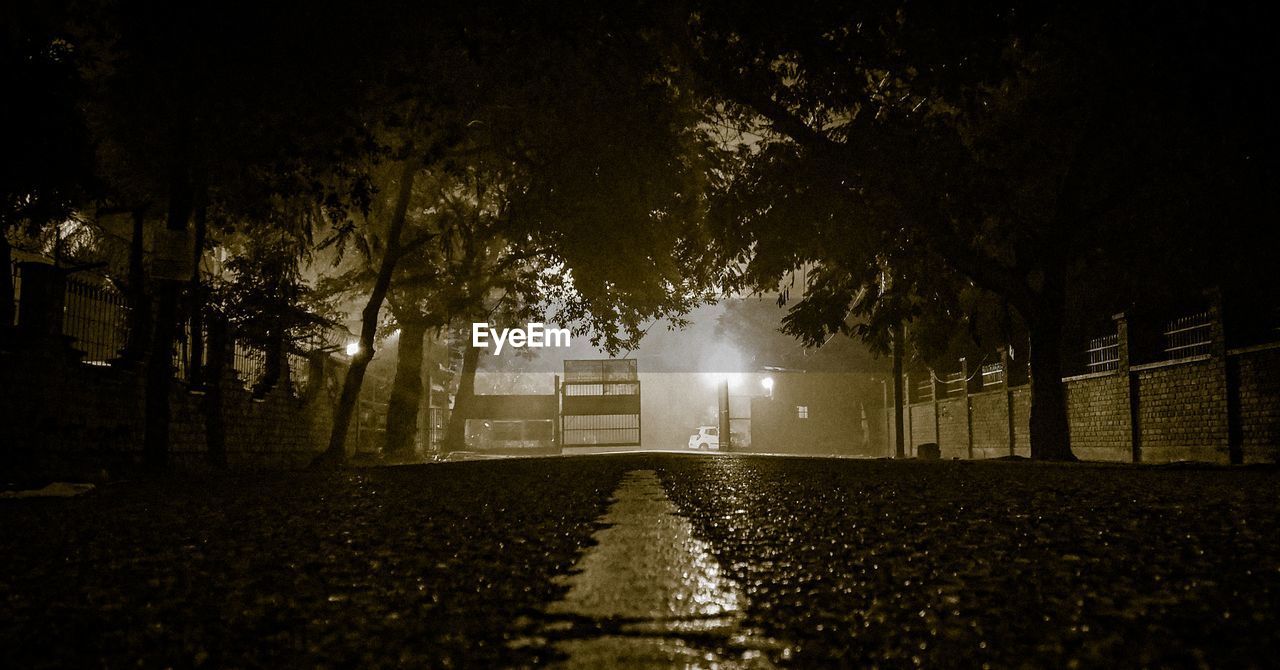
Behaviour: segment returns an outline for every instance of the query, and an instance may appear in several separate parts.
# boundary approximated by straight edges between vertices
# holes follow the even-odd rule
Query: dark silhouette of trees
[[[99,171],[106,183],[104,198],[164,221],[148,283],[154,306],[147,361],[145,459],[154,467],[164,466],[168,449],[168,391],[173,373],[171,359],[184,295],[198,327],[204,291],[183,267],[199,256],[208,238],[204,226],[211,211],[227,219],[246,220],[264,212],[275,196],[312,198],[332,212],[362,205],[364,180],[352,168],[380,151],[358,120],[371,103],[367,71],[326,45],[358,37],[364,25],[336,12],[321,14],[300,12],[300,4],[283,3],[269,7],[203,2],[153,6],[108,1],[84,3],[74,24],[73,44],[87,54],[85,104],[98,146]]]
[[[173,352],[181,324],[227,343],[222,319],[233,321],[267,356],[261,394],[283,378],[290,338],[319,322],[304,306],[310,291],[299,262],[357,243],[359,264],[338,278],[363,294],[360,346],[345,378],[326,461],[342,463],[348,427],[390,303],[403,352],[388,418],[389,451],[403,452],[415,433],[423,334],[484,315],[494,306],[570,326],[609,352],[631,348],[655,319],[681,314],[720,291],[775,291],[781,278],[802,268],[806,284],[789,301],[783,328],[810,345],[853,334],[877,352],[939,361],[1027,338],[1032,382],[1032,452],[1037,459],[1071,459],[1063,393],[1064,351],[1096,315],[1210,286],[1266,293],[1279,283],[1258,237],[1274,215],[1274,104],[1263,94],[1269,41],[1259,9],[1198,4],[1167,8],[1126,1],[1100,10],[988,2],[926,7],[896,0],[752,5],[700,2],[654,7],[639,3],[505,9],[463,3],[316,7],[307,2],[137,4],[92,0],[67,8],[28,2],[6,7],[0,68],[6,159],[0,174],[0,325],[13,322],[9,237],[19,232],[40,236],[78,210],[132,216],[128,279],[131,335],[123,357],[146,370],[146,460],[158,468],[167,460]],[[202,256],[217,245],[230,254],[234,283],[216,295],[197,269]],[[196,357],[195,384],[227,362]],[[474,374],[480,353],[468,351],[463,366]]]
[[[1263,39],[1246,25],[1245,12],[1196,6],[1172,11],[1129,2],[1095,12],[1045,6],[967,5],[948,8],[888,2],[849,8],[842,3],[809,3],[803,8],[764,5],[748,9],[705,2],[667,23],[681,62],[717,103],[715,121],[743,133],[741,172],[728,180],[730,192],[766,191],[736,201],[727,235],[729,254],[749,263],[757,281],[803,262],[820,262],[838,279],[828,291],[816,291],[795,319],[824,321],[829,329],[841,329],[848,307],[868,291],[881,265],[909,272],[912,294],[939,272],[955,274],[1007,303],[1028,327],[1032,383],[1031,450],[1036,459],[1071,459],[1063,387],[1063,338],[1070,295],[1100,279],[1140,290],[1154,283],[1142,271],[1182,276],[1181,260],[1202,268],[1206,258],[1184,252],[1204,217],[1223,204],[1213,190],[1240,177],[1256,184],[1263,172],[1244,163],[1257,149],[1256,140],[1236,131],[1221,108],[1210,113],[1190,82],[1212,80],[1223,85],[1218,100],[1244,120],[1259,121],[1247,101],[1258,100],[1253,82]],[[1229,206],[1243,223],[1261,206],[1255,194]],[[773,206],[791,212],[808,207],[798,218],[776,214]],[[1140,247],[1146,261],[1127,265]],[[1206,256],[1221,260],[1224,248]]]
[[[0,116],[4,121],[0,142],[5,154],[0,163],[0,331],[7,331],[15,318],[14,291],[11,272],[11,234],[37,235],[45,227],[68,219],[76,207],[85,204],[97,187],[92,168],[92,142],[77,104],[84,91],[80,72],[83,56],[67,37],[65,8],[54,4],[6,3],[0,15]]]

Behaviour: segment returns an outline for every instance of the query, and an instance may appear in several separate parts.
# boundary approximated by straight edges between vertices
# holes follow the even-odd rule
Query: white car
[[[698,428],[697,432],[689,437],[688,448],[696,450],[719,450],[720,445],[718,428],[714,426],[702,426]]]

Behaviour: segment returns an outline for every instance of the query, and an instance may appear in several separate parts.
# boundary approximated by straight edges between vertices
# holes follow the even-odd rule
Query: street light
[[[353,357],[359,353],[361,349],[359,341],[350,341],[346,346],[345,351],[347,355]]]
[[[772,397],[772,391],[774,387],[774,379],[767,376],[760,380],[761,385],[764,389],[767,397]]]

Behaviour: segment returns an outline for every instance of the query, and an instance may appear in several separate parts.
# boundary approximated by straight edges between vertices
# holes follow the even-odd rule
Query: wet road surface
[[[930,463],[663,454],[629,454],[444,464],[330,473],[289,473],[117,483],[73,499],[0,501],[0,643],[13,667],[121,666],[602,667],[1068,667],[1269,667],[1280,650],[1280,473],[1273,469],[1151,468],[1013,463]]]

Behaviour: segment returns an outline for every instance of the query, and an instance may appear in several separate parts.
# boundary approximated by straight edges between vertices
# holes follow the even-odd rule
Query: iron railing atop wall
[[[914,400],[916,402],[925,402],[932,401],[934,393],[932,379],[926,379],[917,382],[916,387],[916,394]]]
[[[126,298],[114,287],[105,283],[96,283],[72,276],[66,278],[66,288],[63,318],[63,333],[75,339],[73,346],[85,354],[84,362],[104,366],[119,356],[126,343],[128,331]]]
[[[1206,311],[1177,318],[1166,323],[1162,331],[1164,347],[1163,351],[1167,360],[1173,360],[1192,357],[1210,353],[1212,335],[1210,313]]]
[[[946,375],[943,381],[946,397],[955,397],[964,395],[967,381],[963,373],[958,371]]]
[[[70,346],[83,353],[83,363],[106,366],[120,359],[128,343],[130,323],[128,298],[104,276],[92,273],[66,275],[61,330],[69,339]],[[199,352],[194,351],[198,341],[193,338],[189,321],[183,321],[176,329],[172,362],[175,379],[189,384],[195,381],[192,371],[197,360],[207,366],[209,339],[207,327],[202,327]],[[310,366],[308,359],[302,352],[327,350],[333,348],[324,346],[327,341],[342,339],[331,333],[310,336],[296,343],[293,351],[287,354],[285,361],[293,391],[300,396],[308,381]],[[252,389],[259,383],[265,371],[265,356],[261,348],[236,337],[229,362],[245,389]],[[14,284],[14,326],[19,325],[22,291],[22,266],[15,261],[8,270]]]
[[[1111,334],[1091,339],[1086,352],[1087,358],[1085,370],[1089,373],[1116,371],[1119,366],[1119,357],[1118,334]]]
[[[980,372],[982,388],[987,388],[1002,385],[1005,379],[1005,372],[1002,364],[998,363],[982,365]]]

